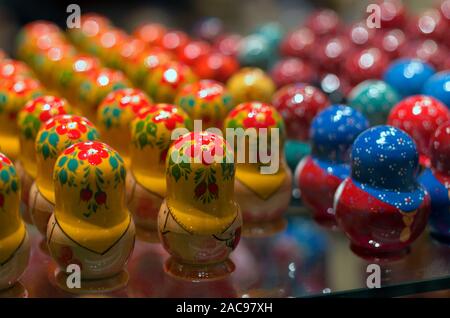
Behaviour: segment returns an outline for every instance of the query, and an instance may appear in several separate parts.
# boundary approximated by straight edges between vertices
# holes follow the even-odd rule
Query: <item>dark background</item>
[[[52,20],[64,28],[67,16],[66,9],[68,4],[75,3],[81,7],[81,13],[94,12],[106,15],[118,26],[130,31],[143,22],[161,22],[170,27],[183,29],[189,32],[197,21],[203,17],[212,16],[222,18],[226,31],[247,34],[258,25],[270,21],[277,21],[289,30],[304,21],[310,12],[316,8],[323,7],[334,8],[346,21],[357,20],[364,14],[367,4],[376,2],[376,0],[121,0],[34,0],[0,0],[0,47],[11,53],[15,37],[20,26],[28,22],[40,19]],[[404,0],[409,8],[418,9],[429,6],[439,0]]]

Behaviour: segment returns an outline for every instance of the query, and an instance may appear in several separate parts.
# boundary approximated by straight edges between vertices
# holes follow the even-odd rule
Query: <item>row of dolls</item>
[[[425,227],[430,209],[430,194],[434,216],[431,223],[434,233],[445,236],[448,205],[448,155],[450,130],[448,121],[443,123],[434,133],[431,142],[431,169],[425,168],[419,179],[427,188],[427,192],[417,181],[419,154],[413,138],[403,131],[392,126],[376,126],[368,130],[368,123],[362,114],[347,106],[336,105],[327,108],[314,118],[311,131],[313,153],[299,164],[296,175],[304,200],[320,213],[334,216],[351,240],[353,249],[357,252],[379,255],[401,252],[415,240]],[[50,220],[46,227],[48,244],[51,254],[61,266],[76,263],[85,268],[89,278],[104,278],[103,272],[110,276],[118,270],[113,264],[124,264],[131,251],[134,238],[134,225],[127,211],[124,187],[136,192],[137,174],[132,169],[127,180],[126,166],[120,155],[107,145],[94,141],[87,141],[68,146],[76,141],[98,139],[98,132],[87,119],[73,115],[58,115],[44,123],[36,138],[36,161],[61,149],[62,154],[55,159],[50,188],[36,186],[30,197],[32,214]],[[234,163],[206,162],[205,157],[222,158],[231,150],[222,137],[208,133],[189,133],[178,139],[162,157],[159,130],[174,121],[182,128],[188,117],[175,107],[170,112],[165,104],[149,108],[132,123],[132,130],[142,132],[147,138],[144,146],[155,147],[145,159],[156,157],[163,167],[160,181],[154,173],[146,177],[154,178],[152,185],[167,183],[166,195],[161,197],[147,188],[143,187],[147,202],[162,202],[158,213],[147,219],[152,223],[158,218],[158,233],[163,244],[174,258],[166,265],[169,272],[195,280],[200,275],[219,275],[232,270],[233,264],[224,261],[239,240],[241,225],[239,205],[246,206],[239,198],[241,193],[239,176],[253,171],[247,164],[239,165],[234,182]],[[281,119],[270,105],[253,102],[241,104],[231,111],[225,122],[226,127],[238,127],[247,128],[258,121],[266,127],[283,128]],[[20,185],[11,162],[5,157],[5,172],[1,172],[6,198],[8,193],[17,193]],[[269,201],[277,208],[282,204],[279,195],[286,194],[289,202],[290,192],[281,187],[264,201],[264,210],[255,214],[260,217],[270,211]],[[199,159],[198,163],[177,163],[176,157],[184,154]],[[259,183],[272,182],[280,178],[275,175],[259,175]],[[430,97],[422,96],[423,111],[429,112]],[[107,255],[111,257],[105,269],[98,271],[100,262]],[[36,99],[51,104],[56,98],[45,97]],[[46,206],[40,211],[32,205],[46,201]],[[54,206],[44,196],[44,191],[56,201]],[[89,263],[99,272],[89,276]],[[113,276],[114,280],[125,281],[124,276]],[[349,152],[351,148],[352,154],[350,178]],[[280,123],[271,125],[274,116]],[[282,166],[281,170],[288,175],[288,169]],[[328,198],[334,194],[334,205]],[[245,218],[252,215],[242,210]],[[117,257],[119,263],[110,262]],[[160,120],[161,126],[153,125]],[[277,220],[273,214],[271,222]]]
[[[284,164],[274,176],[268,175],[269,180],[259,177],[271,190],[265,200],[236,178],[236,185],[241,188],[235,192],[235,162],[220,161],[233,151],[221,136],[206,132],[184,134],[172,144],[171,131],[177,128],[189,128],[190,118],[180,109],[170,104],[157,104],[142,111],[131,125],[131,160],[129,174],[123,158],[109,146],[98,141],[100,133],[88,119],[76,115],[58,114],[42,123],[35,140],[35,161],[37,176],[33,182],[27,199],[32,221],[46,238],[44,245],[61,268],[57,280],[63,288],[65,281],[64,268],[70,264],[78,264],[82,269],[82,277],[87,280],[84,287],[92,290],[88,281],[102,279],[102,286],[121,285],[126,279],[122,269],[132,250],[134,241],[135,227],[127,207],[127,200],[139,227],[145,232],[158,232],[160,240],[173,257],[166,265],[170,273],[192,279],[216,277],[233,270],[233,265],[227,258],[239,241],[242,223],[240,207],[249,206],[253,211],[242,210],[250,222],[278,220],[284,211],[278,204],[289,204],[291,180],[288,168]],[[254,102],[239,104],[227,118],[230,127],[255,125],[254,113],[263,124],[267,122],[282,130],[282,119],[270,105]],[[5,195],[12,206],[4,205],[11,217],[19,222],[22,232],[23,224],[19,216],[19,190],[25,183],[18,180],[32,179],[27,170],[27,165],[18,164],[21,169],[17,172],[11,161],[5,157],[2,173]],[[54,109],[65,112],[68,103],[57,97],[47,95],[32,99],[18,117],[52,114]],[[236,174],[242,174],[241,180],[251,180],[250,174],[259,175],[259,163],[243,164]],[[179,162],[176,158],[184,155],[199,161]],[[11,261],[20,254],[13,250]],[[285,186],[269,184],[275,180]],[[254,205],[256,198],[263,204]],[[248,202],[249,196],[253,196],[255,200]],[[214,159],[208,163],[207,157]]]
[[[134,224],[121,201],[126,181],[131,192],[131,203],[134,194],[139,192],[137,179],[142,175],[140,191],[144,192],[144,229],[148,222],[155,231],[155,216],[163,197],[159,193],[163,192],[166,185],[164,168],[172,130],[183,127],[190,128],[190,119],[182,110],[171,104],[152,104],[146,94],[134,89],[118,89],[107,96],[98,110],[99,117],[110,118],[102,121],[105,131],[112,127],[114,132],[102,132],[119,148],[127,138],[127,116],[136,118],[129,133],[128,144],[136,146],[135,174],[132,168],[134,160],[130,160],[130,172],[127,177],[125,160],[108,146],[95,142],[100,135],[89,119],[75,115],[67,115],[72,109],[64,99],[50,95],[35,96],[42,94],[40,86],[31,73],[18,75],[2,83],[13,83],[6,104],[16,101],[17,87],[26,82],[36,81],[36,91],[19,101],[32,98],[18,114],[18,131],[21,150],[17,164],[23,191],[23,202],[28,206],[32,221],[46,237],[46,243],[52,256],[62,269],[59,278],[60,286],[64,288],[64,266],[75,263],[81,265],[84,279],[111,278],[111,284],[118,287],[125,279],[123,272],[116,274],[128,257],[134,240]],[[199,206],[197,223],[192,220],[196,209],[172,213],[173,220],[166,218],[163,231],[168,239],[162,241],[177,261],[182,260],[192,265],[218,263],[217,274],[213,269],[210,275],[220,275],[231,270],[233,266],[230,262],[222,263],[239,241],[241,219],[237,204],[233,201],[234,173],[234,164],[220,164],[198,168],[175,165],[169,169],[177,182],[181,177],[187,184],[186,201],[198,201]],[[243,125],[246,117],[251,118],[254,112],[261,112],[257,121],[246,122],[245,127],[255,125],[259,122],[267,123],[282,129],[282,119],[270,106],[256,102],[243,104],[233,113],[236,118],[231,119],[233,127],[239,122]],[[207,81],[199,84],[200,89],[213,96],[212,102],[230,103],[220,85]],[[208,144],[215,145],[222,142],[220,137],[203,134],[195,134],[183,142],[193,141],[202,146],[201,151],[215,151],[203,148]],[[194,266],[194,272],[181,268],[181,275],[195,275],[189,279],[204,278],[205,268]],[[2,146],[13,153],[9,145],[17,140],[16,130],[10,129]],[[251,180],[251,174],[258,170],[255,164],[243,168],[243,179]],[[285,182],[290,187],[289,171],[284,166],[277,179]],[[180,271],[180,266],[168,264],[168,271]],[[26,70],[25,64],[8,62],[14,67],[19,66]],[[290,191],[286,191],[283,197],[290,198]],[[191,240],[186,240],[185,234],[193,235]],[[255,193],[245,187],[247,192],[256,197]],[[8,275],[7,284],[15,281]],[[149,183],[153,192],[144,187]],[[57,190],[59,184],[66,192]],[[9,267],[23,269],[23,265]],[[129,147],[124,146],[124,157]],[[151,159],[155,159],[155,164],[148,164]],[[183,198],[173,200],[183,203]],[[156,180],[144,180],[150,176]],[[210,210],[213,216],[208,220]],[[277,215],[282,210],[277,207]],[[104,214],[112,214],[107,219]]]
[[[148,169],[147,163],[150,158],[164,162],[164,158],[168,156],[162,152],[158,156],[148,155],[142,156],[141,167],[133,171],[133,152],[131,151],[129,157],[132,159],[127,159],[126,153],[128,143],[131,147],[135,146],[137,148],[141,147],[141,150],[152,144],[151,138],[158,136],[158,140],[154,141],[154,145],[162,147],[163,141],[161,136],[157,135],[156,124],[163,123],[165,128],[170,130],[184,125],[189,126],[186,122],[187,115],[183,116],[181,110],[172,105],[160,105],[156,107],[143,107],[141,111],[139,105],[142,100],[142,92],[131,89],[122,89],[110,94],[103,102],[107,105],[111,105],[111,107],[103,106],[98,107],[97,114],[105,115],[105,119],[97,122],[100,130],[102,130],[102,121],[106,131],[101,131],[102,139],[106,141],[106,136],[110,135],[107,129],[112,127],[118,129],[108,142],[123,155],[125,163],[129,160],[131,173],[128,174],[128,189],[132,188],[132,195],[138,196],[139,191],[144,197],[144,201],[143,207],[148,207],[148,201],[146,203],[145,200],[153,200],[155,198],[162,200],[158,193],[158,187],[161,191],[161,187],[155,186],[152,190],[145,186],[145,177],[150,185],[154,185],[158,183],[153,180],[148,178],[149,173],[144,169]],[[236,188],[235,192],[244,216],[244,220],[247,224],[254,223],[258,225],[263,221],[271,220],[265,223],[278,229],[282,224],[279,215],[283,212],[288,203],[290,196],[290,179],[290,174],[288,169],[282,164],[281,169],[274,175],[260,175],[258,165],[243,165],[237,169],[236,176]],[[235,109],[229,112],[225,127],[235,128],[240,127],[246,128],[255,127],[259,128],[264,127],[268,127],[278,128],[284,131],[281,118],[273,108],[268,105],[260,103],[253,102],[240,105]],[[188,113],[194,118],[204,118],[208,119],[209,116],[201,112],[202,108],[209,110],[218,103],[227,105],[225,101],[230,98],[225,98],[226,93],[222,85],[209,81],[201,81],[191,85],[185,90],[188,92],[184,102],[182,102],[183,98],[178,99],[178,105],[187,110],[194,109],[201,111],[198,113]],[[87,133],[83,136],[91,135],[88,139],[94,139],[99,137],[93,129],[87,129],[83,132],[70,129],[71,126],[76,126],[79,124],[73,124],[63,123],[59,125],[67,128],[61,128],[53,134],[42,134],[46,137],[39,136],[40,140],[42,137],[42,145],[40,149],[32,147],[28,149],[37,150],[37,157],[40,151],[43,157],[51,157],[56,155],[55,145],[59,140],[61,135],[67,135],[70,140],[75,140],[84,133]],[[51,163],[47,168],[42,170],[50,176],[47,180],[42,182],[41,191],[37,176],[34,188],[32,192],[32,200],[24,200],[32,203],[36,206],[39,201],[42,205],[34,210],[42,212],[42,228],[46,231],[49,214],[44,212],[53,205],[49,203],[48,197],[52,195],[45,195],[46,191],[52,192],[52,173],[53,167]],[[200,172],[198,178],[196,175],[196,182],[192,188],[195,189],[194,196],[201,200],[204,204],[218,197],[217,194],[220,188],[213,180],[211,176],[205,176]],[[79,200],[87,203],[89,209],[96,210],[105,203],[107,197],[104,191],[95,191],[89,187],[83,188],[83,192],[79,194]],[[123,111],[127,104],[139,114],[134,113],[138,118],[142,116],[143,123],[133,126],[130,132],[130,136],[123,149],[119,150],[120,146],[117,145],[127,139],[127,124],[120,126],[121,119],[123,114],[126,122],[126,111]],[[48,114],[42,116],[38,122],[32,119],[32,114],[26,121],[26,127],[22,130],[25,136],[29,135],[31,131],[36,130],[36,124],[38,127]],[[169,169],[175,178],[185,177],[185,174],[190,170],[180,166],[174,166]],[[145,122],[145,118],[156,109],[165,108],[162,114],[150,122]],[[416,105],[418,99],[421,104],[427,107],[431,104],[435,104],[432,99],[419,96],[415,101],[408,104]],[[442,107],[434,107],[432,111],[427,111],[430,116],[434,117],[438,114],[438,118],[437,123],[442,122]],[[21,87],[27,82],[23,79],[10,81],[7,83],[13,83],[11,87],[14,90]],[[48,108],[48,104],[56,100],[54,97],[43,97],[40,102],[44,105],[44,109]],[[201,107],[205,99],[214,101],[207,107]],[[69,181],[68,171],[64,170],[59,180],[63,180],[65,175]],[[417,115],[417,107],[413,107],[409,106],[411,110],[411,114]],[[303,85],[303,89],[308,92],[313,89],[311,86]],[[84,123],[88,122],[86,119],[78,118],[78,123]],[[144,232],[151,232],[145,230],[146,222],[145,221],[139,226],[144,228]],[[245,194],[244,200],[239,200],[239,193]],[[144,208],[141,213],[145,214],[148,213],[148,209]],[[421,138],[412,134],[416,142]],[[357,134],[353,133],[352,137],[345,137],[349,139],[355,138]],[[33,155],[27,157],[33,164]],[[373,240],[372,244],[379,245],[379,241]],[[34,217],[35,223],[38,224],[39,217]],[[141,171],[142,181],[137,180]],[[422,147],[418,142],[419,150],[422,154]],[[25,162],[27,158],[21,158],[19,167],[23,160]],[[406,218],[405,224],[413,221]],[[230,240],[226,240],[231,247],[235,242],[232,244]],[[158,211],[159,205],[157,202],[155,210]],[[12,130],[8,130],[8,138],[11,134]],[[155,229],[155,223],[149,226]],[[392,125],[399,125],[393,120]],[[179,116],[172,116],[169,115],[175,113]],[[255,75],[260,73],[252,70]],[[418,112],[421,114],[426,115],[426,112]],[[96,153],[99,149],[90,151]],[[170,109],[177,108],[176,112]],[[133,142],[133,133],[136,135]],[[281,222],[272,222],[277,219]],[[193,221],[189,215],[188,220]],[[55,116],[55,111],[50,112]],[[37,169],[37,174],[42,169]],[[2,141],[2,145],[8,145]],[[99,159],[93,159],[96,163]],[[263,208],[260,208],[259,202],[260,202]],[[205,215],[201,215],[202,221]],[[73,257],[65,257],[71,260]],[[433,126],[429,130],[434,130]],[[66,142],[67,147],[70,142]],[[155,174],[150,171],[150,175]],[[238,185],[242,185],[241,190]],[[256,212],[252,213],[253,208]],[[171,268],[180,268],[175,266]],[[245,208],[247,203],[248,209]],[[266,204],[271,207],[267,208]],[[256,216],[255,220],[252,215]],[[33,113],[32,109],[29,113]],[[35,161],[39,162],[39,158]],[[341,173],[346,170],[344,168]],[[282,204],[286,201],[286,205]],[[153,221],[155,215],[153,213]],[[68,252],[66,255],[72,254]],[[164,120],[169,117],[169,120]],[[335,141],[330,142],[335,144]],[[280,195],[277,198],[276,194]],[[272,202],[271,205],[267,202]],[[190,211],[195,213],[195,210]],[[332,127],[337,126],[333,124]],[[31,144],[33,144],[32,137]],[[261,201],[254,201],[259,199]],[[407,126],[402,128],[408,128]],[[340,117],[341,115],[335,117]]]

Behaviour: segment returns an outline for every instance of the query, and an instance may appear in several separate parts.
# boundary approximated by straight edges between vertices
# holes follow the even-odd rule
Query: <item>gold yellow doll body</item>
[[[172,132],[177,129],[184,129],[185,133],[193,127],[190,119],[184,111],[174,105],[168,104],[157,104],[141,112],[131,125],[131,171],[128,192],[129,201],[128,205],[135,221],[136,225],[146,232],[156,232],[157,228],[157,217],[162,201],[166,194],[166,184],[165,165],[167,152],[172,142]]]
[[[40,130],[37,136],[35,145],[36,149],[37,173],[36,179],[30,191],[30,211],[34,223],[40,232],[45,236],[48,221],[50,216],[53,212],[53,208],[55,203],[55,198],[53,176],[53,171],[56,160],[61,152],[62,152],[68,147],[80,141],[97,140],[99,136],[97,130],[90,121],[83,117],[72,115],[59,115],[46,122]]]
[[[223,119],[234,106],[232,98],[226,89],[221,83],[211,80],[203,80],[190,84],[184,86],[177,96],[175,102],[178,105],[194,120],[202,120],[202,128],[205,129],[212,127],[222,129]]]
[[[225,275],[234,269],[228,258],[229,254],[236,246],[239,240],[242,221],[238,204],[234,200],[234,177],[235,169],[231,150],[223,138],[217,135],[205,132],[191,133],[184,135],[175,142],[169,150],[166,161],[167,194],[158,216],[158,225],[160,238],[166,250],[172,255],[172,259],[165,265],[170,274],[190,279],[212,278]],[[173,264],[181,264],[179,267]]]
[[[228,114],[224,124],[225,129],[230,129],[233,133],[236,129],[240,129],[250,137],[240,140],[236,136],[234,141],[237,163],[235,196],[240,205],[244,221],[244,228],[248,229],[247,233],[254,231],[263,234],[263,228],[280,229],[283,225],[282,216],[290,203],[292,175],[284,159],[283,145],[285,136],[284,129],[284,124],[280,115],[271,105],[259,102],[248,102],[240,104]],[[273,162],[277,162],[278,166],[274,165],[272,171],[263,172],[263,169],[268,169]],[[264,163],[263,155],[267,155],[268,162]],[[266,151],[260,147],[266,146]]]
[[[103,140],[109,145],[119,152],[124,160],[126,165],[129,166],[129,148],[131,140],[130,125],[140,111],[151,106],[151,100],[141,91],[137,89],[126,88],[114,91],[108,94],[99,106],[97,113],[97,125]]]
[[[236,105],[244,102],[257,101],[268,103],[270,102],[273,94],[275,93],[276,87],[271,78],[262,70],[258,68],[246,67],[241,69],[230,78],[227,82],[227,88],[233,97],[234,101]]]
[[[37,174],[35,140],[41,125],[51,118],[58,115],[66,114],[72,110],[66,100],[50,95],[38,97],[26,103],[26,104],[19,113],[17,123],[19,130],[20,151],[18,160],[16,163],[17,171],[21,181],[22,187],[22,197],[23,209],[22,213],[26,221],[31,223],[31,217],[28,210],[30,188]]]
[[[0,153],[0,291],[8,288],[15,284],[24,271],[28,263],[30,248],[27,233],[19,212],[20,198],[20,182],[14,166],[10,160],[4,155]]]
[[[111,279],[120,275],[133,249],[135,233],[134,224],[125,203],[125,190],[126,170],[123,160],[118,153],[104,143],[92,141],[84,141],[76,144],[66,149],[59,157],[56,163],[53,178],[55,185],[56,202],[55,211],[49,222],[47,230],[47,238],[50,254],[58,264],[63,276],[67,266],[72,263],[80,266],[82,283],[91,288],[90,280],[100,280],[97,289],[114,288],[118,286],[103,285],[100,281]],[[114,282],[122,286],[126,283],[122,278]]]
[[[29,100],[42,95],[43,89],[38,81],[29,77],[15,77],[12,79],[0,80],[0,152],[4,153],[13,160],[18,157],[20,147],[19,144],[19,134],[16,121],[18,113],[28,100]]]

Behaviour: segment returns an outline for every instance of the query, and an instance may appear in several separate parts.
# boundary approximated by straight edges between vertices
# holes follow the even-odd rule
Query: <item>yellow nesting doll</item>
[[[123,88],[130,87],[131,85],[122,72],[106,68],[99,68],[101,69],[96,69],[92,72],[83,73],[83,79],[80,81],[79,86],[76,91],[75,102],[80,109],[81,113],[94,123],[97,118],[97,109],[102,100],[112,91]]]
[[[227,87],[233,98],[236,104],[253,101],[259,101],[268,103],[272,100],[272,95],[275,93],[276,87],[271,78],[262,70],[258,68],[246,67],[240,70],[230,77],[230,78],[227,82]]]
[[[49,95],[41,96],[27,102],[25,106],[20,111],[18,117],[18,121],[20,149],[19,158],[16,162],[17,172],[20,178],[22,187],[22,214],[26,222],[31,223],[31,217],[28,210],[29,196],[30,189],[33,182],[37,174],[35,142],[36,137],[43,123],[56,116],[66,114],[71,112],[71,108],[65,99]]]
[[[231,252],[239,243],[242,222],[239,206],[234,200],[234,183],[235,167],[231,148],[221,136],[206,132],[197,133],[193,132],[184,135],[172,144],[167,155],[166,164],[166,171],[167,193],[158,215],[158,230],[160,238],[164,247],[171,255],[165,266],[166,271],[171,275],[190,280],[214,279],[230,274],[234,269],[234,265],[228,257]]]
[[[123,160],[118,153],[104,143],[93,141],[85,141],[73,145],[65,150],[57,159],[53,176],[56,202],[55,212],[51,217],[47,230],[47,241],[50,254],[59,266],[59,270],[56,276],[56,283],[64,290],[75,293],[112,291],[125,286],[128,281],[128,274],[124,271],[124,267],[134,247],[135,235],[135,227],[125,202],[125,189],[126,171]],[[71,263],[79,266],[81,278],[81,288],[68,288],[66,282],[66,270]]]
[[[19,210],[20,200],[20,182],[14,166],[10,160],[4,155],[0,153],[0,293],[14,285],[25,270],[28,263],[30,251],[30,246],[28,237],[25,226],[20,216]]]
[[[172,133],[177,129],[183,129],[185,134],[191,127],[191,120],[184,111],[174,105],[168,104],[156,104],[156,105],[141,112],[131,125],[131,172],[128,178],[128,206],[133,216],[137,229],[138,237],[148,241],[153,241],[158,240],[157,233],[157,217],[162,201],[166,194],[166,185],[165,164],[167,152],[172,142]]]
[[[20,147],[19,144],[19,135],[17,125],[17,117],[18,113],[28,100],[35,98],[42,94],[43,89],[38,81],[29,77],[17,77],[7,80],[0,80],[0,151],[6,154],[10,159],[15,160],[18,156]]]
[[[151,101],[147,95],[140,90],[131,88],[119,89],[110,93],[104,98],[97,111],[97,124],[103,141],[118,151],[124,160],[127,167],[129,166],[129,148],[131,139],[130,132],[130,124],[140,111],[151,106]]]
[[[36,179],[30,190],[29,206],[33,222],[41,234],[45,236],[49,218],[54,211],[55,199],[53,176],[54,166],[57,158],[66,148],[78,142],[98,139],[98,134],[97,130],[90,121],[83,117],[72,115],[59,115],[46,122],[40,130],[36,138],[35,144],[36,150],[36,160],[37,170]],[[70,179],[70,184],[74,181]]]
[[[174,101],[177,94],[185,84],[196,82],[197,77],[190,67],[180,62],[170,61],[169,62],[157,65],[157,66],[151,69],[143,84],[144,89],[149,96],[156,102],[161,103],[171,103]]]
[[[224,126],[227,130],[227,140],[233,138],[236,152],[235,157],[237,161],[235,197],[241,208],[244,221],[244,233],[248,235],[263,235],[278,231],[284,228],[285,222],[282,216],[288,207],[291,197],[292,175],[285,161],[283,147],[285,136],[285,132],[283,120],[275,108],[268,104],[257,102],[249,102],[240,104],[230,112],[225,121]]]
[[[202,80],[194,83],[185,85],[178,94],[176,98],[175,103],[181,107],[194,120],[202,120],[202,128],[205,129],[212,127],[222,129],[223,119],[234,106],[232,98],[223,84],[212,80]]]

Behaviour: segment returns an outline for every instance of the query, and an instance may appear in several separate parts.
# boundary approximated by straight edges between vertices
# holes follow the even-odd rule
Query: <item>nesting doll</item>
[[[80,108],[81,113],[91,121],[95,121],[97,116],[97,110],[99,105],[106,95],[112,91],[123,88],[130,87],[131,85],[122,72],[106,68],[101,68],[93,72],[86,73],[86,74],[81,81],[76,93],[76,106]]]
[[[150,48],[146,48],[144,51],[129,59],[127,64],[125,65],[125,69],[126,73],[136,86],[140,87],[144,87],[145,83],[147,79],[150,75],[151,71],[160,65],[165,64],[175,59],[175,56],[171,53],[159,47],[152,47]]]
[[[126,171],[124,163],[119,154],[104,143],[93,141],[83,141],[75,144],[66,149],[57,159],[53,176],[55,187],[55,213],[51,216],[47,229],[47,241],[50,254],[60,269],[56,272],[56,282],[58,286],[67,291],[77,293],[107,292],[124,287],[128,281],[128,275],[124,269],[125,265],[133,250],[135,238],[135,231],[134,224],[125,203],[125,189]],[[66,271],[69,265],[75,265],[79,266],[81,282],[79,288],[69,288],[66,283],[67,277]]]
[[[424,170],[419,179],[420,183],[425,187],[429,194],[431,199],[431,211],[429,225],[430,223],[431,234],[437,239],[446,243],[450,243],[450,120],[437,128],[431,139],[430,146],[431,168]]]
[[[212,52],[198,59],[198,60],[193,66],[196,73],[201,79],[213,79],[225,83],[233,74],[239,70],[239,64],[236,58],[232,56],[226,55],[220,52],[213,50]]]
[[[369,123],[361,113],[345,105],[333,105],[320,112],[314,119],[312,123],[310,132],[312,148],[312,152],[310,156],[305,157],[299,164],[295,173],[295,180],[300,190],[302,201],[312,210],[314,218],[318,223],[327,226],[335,226],[335,220],[333,206],[334,194],[339,185],[350,173],[350,154],[352,143],[358,135],[369,127]]]
[[[80,85],[85,79],[93,76],[100,70],[101,66],[100,61],[95,57],[83,54],[78,54],[67,57],[61,61],[58,68],[55,69],[53,73],[53,81],[58,90],[62,92],[70,101],[75,101],[78,96],[77,93],[80,89]],[[77,113],[81,114],[81,112],[77,108]]]
[[[13,164],[6,156],[0,153],[0,248],[0,293],[5,290],[13,286],[18,280],[27,267],[30,253],[30,245],[28,235],[26,229],[19,212],[20,200],[20,181]]]
[[[356,139],[352,147],[351,176],[345,179],[336,191],[334,209],[337,222],[349,238],[351,242],[351,248],[356,254],[366,258],[374,258],[390,259],[400,257],[407,251],[409,246],[423,231],[427,223],[430,210],[430,200],[426,190],[417,182],[418,162],[418,151],[412,138],[403,131],[394,127],[382,125],[371,128],[360,134]]]
[[[27,102],[19,113],[17,122],[19,130],[20,153],[16,165],[18,174],[21,180],[23,210],[22,213],[25,221],[31,223],[31,217],[28,210],[30,189],[33,182],[36,178],[37,172],[36,157],[35,140],[41,126],[50,119],[56,116],[66,114],[71,112],[71,107],[65,99],[49,95],[38,97]]]
[[[402,99],[403,98],[413,95],[421,94],[425,83],[435,72],[434,68],[427,63],[417,59],[398,59],[389,65],[384,74],[383,78],[385,82],[395,89]]]
[[[270,103],[273,95],[276,89],[275,85],[271,78],[262,69],[246,67],[238,71],[227,80],[227,87],[234,100],[235,104],[239,104],[244,102],[257,101],[268,103]]]
[[[155,106],[140,112],[132,123],[131,128],[131,141],[130,145],[131,163],[130,172],[127,180],[128,206],[137,227],[138,238],[150,241],[158,240],[157,229],[157,215],[163,200],[166,195],[166,178],[165,165],[167,153],[174,137],[171,134],[178,129],[183,129],[185,133],[192,128],[191,120],[183,110],[171,104],[156,104]]]
[[[309,137],[309,129],[312,121],[316,114],[326,107],[329,106],[330,102],[326,95],[319,89],[313,86],[300,83],[285,86],[279,89],[274,95],[272,101],[273,105],[278,111],[283,118],[286,127],[287,139],[285,149],[285,154],[287,162],[293,172],[300,160],[310,152]]]
[[[30,212],[33,222],[41,234],[45,236],[49,219],[54,210],[55,200],[53,173],[55,163],[59,155],[68,147],[75,143],[88,140],[97,140],[99,136],[97,130],[89,120],[83,117],[72,115],[59,115],[48,120],[41,128],[36,137],[35,141],[37,174],[30,190],[29,204]],[[75,168],[76,164],[72,163],[69,168]],[[46,245],[41,245],[44,249]]]
[[[382,81],[376,80],[368,80],[359,84],[350,92],[348,104],[364,115],[369,121],[371,126],[386,124],[390,110],[400,101],[400,98],[396,91],[388,84]]]
[[[129,166],[129,147],[131,139],[130,132],[130,124],[135,119],[137,114],[145,108],[151,107],[151,99],[143,92],[137,89],[126,88],[113,91],[106,96],[101,103],[97,111],[97,125],[103,141],[118,151],[125,162],[126,166]]]
[[[19,143],[19,134],[17,126],[17,116],[19,112],[28,100],[38,97],[43,94],[43,89],[37,80],[27,77],[17,77],[8,80],[4,80],[0,86],[0,151],[8,156],[12,161],[18,158],[20,146]]]
[[[22,59],[34,67],[41,62],[36,55],[37,51],[45,51],[54,45],[64,42],[64,36],[62,30],[54,23],[46,21],[33,21],[33,22],[26,24],[19,32],[17,39],[17,55]]]
[[[283,215],[289,204],[291,196],[292,180],[292,175],[285,161],[283,149],[285,137],[285,130],[282,118],[273,106],[259,102],[249,102],[240,104],[233,109],[225,119],[224,126],[227,130],[227,140],[234,140],[237,165],[236,169],[235,196],[241,208],[244,224],[245,235],[266,235],[283,229],[285,225]],[[244,137],[247,133],[249,138]],[[241,130],[245,134],[240,134]],[[230,135],[234,131],[234,136]]]
[[[223,138],[218,135],[206,132],[185,134],[172,144],[167,154],[166,169],[167,194],[158,215],[158,230],[161,241],[165,249],[170,253],[171,257],[165,265],[166,271],[172,275],[190,280],[216,279],[227,275],[234,270],[234,265],[229,258],[229,254],[238,244],[240,237],[242,221],[239,206],[234,199],[234,182],[235,166],[233,162],[232,150]]]
[[[202,128],[205,129],[212,127],[222,129],[223,119],[234,106],[232,98],[225,87],[221,83],[211,80],[203,80],[184,86],[178,94],[175,100],[175,104],[179,105],[193,120],[201,120]]]
[[[173,103],[177,94],[182,88],[186,84],[192,83],[196,81],[197,77],[190,67],[182,63],[173,61],[171,61],[157,65],[146,78],[143,85],[145,91],[156,103]]]
[[[437,128],[441,124],[450,119],[450,110],[443,104],[432,97],[421,95],[416,95],[404,99],[397,104],[389,113],[387,124],[401,129],[408,133],[414,140],[417,146],[419,153],[419,161],[422,166],[428,167],[430,163],[429,154],[430,150],[429,145],[432,134]]]

